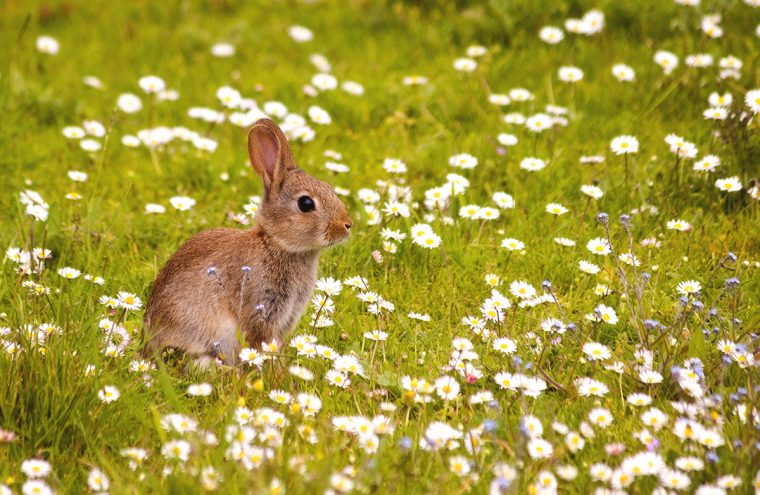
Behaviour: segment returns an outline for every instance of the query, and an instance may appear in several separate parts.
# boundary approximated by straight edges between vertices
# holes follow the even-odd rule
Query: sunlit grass
[[[634,479],[629,493],[648,492],[667,483],[663,476],[629,474],[636,453],[647,451],[691,479],[690,489],[742,480],[736,494],[758,489],[758,386],[757,355],[760,219],[750,180],[760,175],[760,139],[746,95],[759,86],[757,13],[748,1],[708,2],[697,8],[662,2],[532,2],[522,1],[410,5],[374,2],[256,3],[10,3],[0,17],[0,80],[3,249],[49,248],[45,269],[5,257],[0,274],[0,327],[2,331],[0,418],[0,479],[14,494],[33,489],[22,462],[42,458],[53,470],[42,482],[58,493],[109,491],[113,493],[194,493],[214,487],[221,493],[356,491],[366,493],[552,493],[585,493],[627,482],[598,479],[597,462]],[[297,162],[304,170],[349,192],[344,198],[355,220],[351,240],[324,253],[319,275],[344,281],[329,327],[317,328],[308,309],[293,333],[261,368],[194,370],[177,354],[155,363],[140,362],[142,311],[110,308],[99,299],[126,291],[146,302],[157,271],[185,239],[205,228],[240,225],[232,219],[261,192],[260,180],[247,164],[246,125],[206,122],[189,116],[190,107],[205,107],[233,119],[216,95],[226,85],[260,105],[279,100],[316,132],[312,141],[290,138]],[[327,382],[335,362],[298,354],[289,339],[306,335],[361,364],[364,375],[345,373],[351,384],[343,388]],[[123,138],[157,126],[184,126],[217,145],[178,138],[165,146],[125,146]],[[236,459],[232,446],[244,407],[257,417],[265,407],[281,412],[287,424],[252,424],[257,436],[246,441],[246,460]],[[569,33],[564,22],[594,8],[605,13],[602,31],[589,36]],[[387,417],[389,428],[373,427],[377,437],[340,431],[341,416]],[[695,439],[683,440],[676,421],[687,416],[726,442],[713,448]],[[327,58],[340,87],[322,92],[314,87],[315,52]],[[321,400],[320,412],[308,417],[302,404],[276,404],[269,393],[312,394]],[[101,147],[92,153],[63,132],[88,120],[103,124],[86,135]],[[725,121],[704,118],[712,92],[734,96]],[[36,191],[48,204],[46,221],[36,221],[19,199],[24,190]],[[140,78],[158,75],[179,99],[164,101],[140,87]],[[369,289],[393,305],[374,315],[370,300],[346,282],[364,276]],[[501,371],[537,378],[533,385],[509,391],[496,383]],[[424,223],[440,238],[440,246],[428,250],[411,240],[417,225]],[[488,97],[524,87],[533,98],[499,107]],[[699,27],[704,14],[720,13],[723,36],[710,39]],[[436,206],[424,203],[431,188],[449,192],[460,184],[465,177],[470,186]],[[182,414],[197,422],[196,431],[176,432],[165,426],[168,414]],[[510,284],[523,280],[543,299],[525,308]],[[468,339],[477,357],[450,369],[460,338]],[[720,77],[719,60],[730,55],[742,60],[739,78]],[[677,54],[679,66],[668,74],[653,59],[659,49]],[[564,40],[552,46],[538,37],[544,25],[564,28]],[[140,98],[141,110],[129,114],[116,100],[127,91]],[[641,419],[651,406],[668,415],[660,430]],[[53,57],[36,46],[39,35],[51,35],[61,46]],[[714,172],[694,171],[693,164],[709,154],[721,158]],[[293,24],[311,28],[313,40],[299,44],[288,31]],[[328,111],[332,123],[321,126],[308,117],[312,104]],[[611,72],[616,63],[633,68],[634,81],[619,82]],[[583,377],[603,383],[608,392],[583,396]],[[463,436],[430,449],[443,430],[444,422]],[[689,67],[687,55],[711,53],[712,67]],[[514,340],[516,351],[507,355],[492,347],[496,337]],[[691,455],[706,464],[703,470],[688,471],[676,461]],[[468,218],[472,206],[493,208],[499,218]],[[594,363],[583,348],[596,342],[609,357]],[[410,209],[409,217],[390,215],[386,202],[396,200]],[[223,41],[235,47],[231,57],[212,56],[212,46]],[[649,394],[653,404],[639,408],[627,402],[631,393]],[[406,173],[389,173],[383,165],[387,157],[405,162]],[[196,204],[182,212],[170,203],[172,197],[191,197]],[[511,113],[541,117],[524,125],[504,122]],[[736,177],[739,191],[719,190],[715,180]],[[604,428],[589,413],[606,408],[613,422]],[[430,391],[411,390],[405,377],[428,380]],[[690,393],[677,378],[689,371],[699,376]],[[533,436],[548,441],[554,453],[542,459]],[[211,395],[192,396],[188,386],[209,383]],[[345,80],[362,84],[362,97],[340,88]],[[634,136],[639,149],[620,148],[619,136]],[[616,317],[616,324],[592,321],[595,310]],[[679,155],[671,151],[670,134],[684,137]],[[473,44],[474,71],[459,61]],[[144,449],[147,459],[130,463],[130,448]],[[314,380],[300,379],[289,367],[307,367]],[[586,444],[575,453],[567,434],[574,432]],[[535,436],[524,425],[538,418],[544,434]],[[348,173],[330,172],[327,161],[348,165]],[[82,272],[70,280],[57,273],[66,266]],[[487,323],[468,325],[467,318],[484,319],[491,310],[497,315]],[[512,305],[502,313],[493,308],[503,295]],[[597,264],[598,274],[580,270],[579,261]],[[99,78],[100,90],[82,83],[85,75]],[[117,387],[118,399],[105,401],[105,387]],[[363,335],[375,329],[387,333],[378,342]],[[384,228],[407,234],[403,241],[392,240]],[[147,204],[163,205],[165,213],[145,213]],[[525,246],[512,251],[502,240],[519,240]],[[636,269],[618,256],[633,251]],[[69,171],[86,172],[86,181],[72,180]],[[672,401],[692,404],[689,411],[677,411]],[[410,75],[427,78],[425,84],[408,84]],[[662,375],[662,383],[646,383],[652,372]],[[443,390],[445,376],[460,386]],[[699,153],[686,159],[689,142]],[[595,238],[600,255],[586,247]],[[692,280],[702,287],[687,296]],[[738,349],[718,348],[728,340]],[[368,209],[372,193],[381,199]]]

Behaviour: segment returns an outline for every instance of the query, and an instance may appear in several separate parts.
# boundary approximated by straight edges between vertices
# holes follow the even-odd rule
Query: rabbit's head
[[[257,222],[275,241],[283,249],[290,252],[314,251],[334,245],[348,238],[352,223],[346,207],[331,186],[307,174],[296,166],[287,139],[279,127],[271,119],[260,119],[253,126],[248,135],[248,150],[252,167],[262,178],[264,185],[263,199],[256,215]]]

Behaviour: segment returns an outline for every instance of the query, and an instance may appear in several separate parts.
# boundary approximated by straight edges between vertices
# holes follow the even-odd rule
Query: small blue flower
[[[597,214],[596,218],[597,222],[603,225],[607,225],[609,220],[609,218],[608,214],[604,212],[601,212]]]
[[[652,319],[647,319],[643,321],[644,327],[648,330],[654,330],[660,327],[661,325],[659,321]]]
[[[733,289],[737,288],[740,284],[739,278],[735,277],[731,277],[727,279],[724,281],[725,288],[729,289]]]
[[[627,230],[631,227],[631,219],[630,215],[626,214],[621,214],[620,219],[621,223],[624,229]]]
[[[405,436],[400,439],[399,443],[399,447],[403,450],[409,450],[412,446],[412,440],[409,436]]]

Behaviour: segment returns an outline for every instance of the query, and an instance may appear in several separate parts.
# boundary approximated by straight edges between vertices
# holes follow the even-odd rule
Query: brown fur
[[[169,346],[199,356],[219,356],[231,364],[236,362],[240,348],[236,329],[240,329],[249,347],[256,347],[273,339],[280,341],[296,324],[308,303],[317,278],[318,258],[321,250],[347,239],[351,223],[346,208],[329,185],[310,176],[296,167],[286,139],[279,127],[269,119],[260,119],[250,131],[248,147],[252,166],[263,178],[265,193],[256,216],[256,225],[250,230],[223,228],[206,230],[189,239],[167,262],[156,279],[144,316],[145,352],[153,356]],[[312,197],[317,205],[314,211],[301,213],[296,202],[303,194]],[[244,267],[250,268],[246,276]]]

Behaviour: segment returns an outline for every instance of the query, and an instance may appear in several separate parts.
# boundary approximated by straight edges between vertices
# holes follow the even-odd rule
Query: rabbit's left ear
[[[271,119],[261,119],[254,124],[248,135],[248,151],[252,167],[262,178],[267,192],[277,191],[286,172],[297,168],[295,163],[286,137],[280,128]]]

